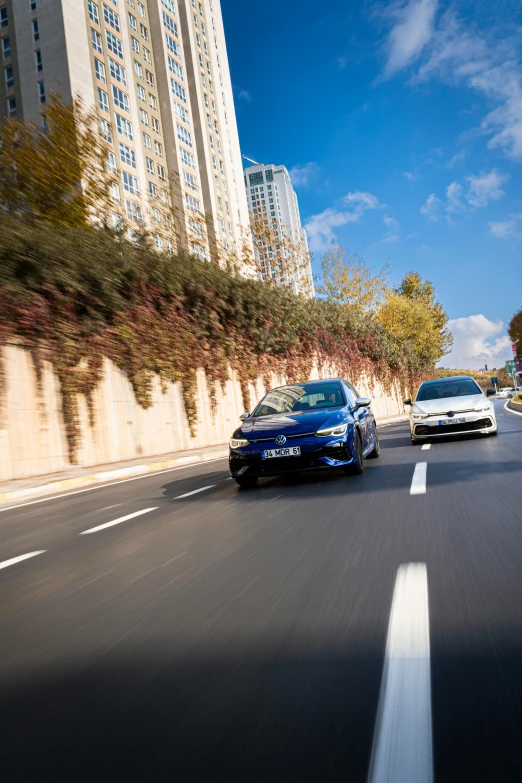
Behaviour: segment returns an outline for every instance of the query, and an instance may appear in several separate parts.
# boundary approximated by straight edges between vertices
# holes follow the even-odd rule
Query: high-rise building
[[[284,166],[257,164],[245,169],[243,173],[245,186],[254,234],[258,234],[255,245],[258,273],[264,280],[291,287],[294,292],[314,297],[314,288],[310,256],[306,233],[301,224],[298,201],[287,170]]]
[[[143,221],[156,235],[157,246],[170,245],[176,233],[181,244],[200,257],[218,259],[241,252],[242,245],[251,243],[247,201],[241,180],[242,166],[234,105],[220,4],[219,0],[0,0],[0,49],[3,77],[0,81],[0,121],[6,116],[40,124],[51,90],[59,93],[67,100],[80,95],[86,108],[96,108],[108,157],[107,165],[117,180],[112,190],[115,225],[123,215],[130,223]]]

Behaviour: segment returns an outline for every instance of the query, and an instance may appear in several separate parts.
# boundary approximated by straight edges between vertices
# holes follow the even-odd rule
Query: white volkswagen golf
[[[469,376],[457,376],[424,382],[419,388],[414,403],[411,399],[405,400],[405,405],[411,406],[410,417],[411,438],[413,442],[420,442],[428,439],[453,435],[466,435],[474,432],[493,435],[497,435],[497,423],[493,406],[474,379]]]

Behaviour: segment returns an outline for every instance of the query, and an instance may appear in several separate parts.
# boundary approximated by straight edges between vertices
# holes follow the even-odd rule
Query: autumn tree
[[[517,340],[520,340],[520,344],[521,345],[517,346],[519,353],[522,352],[522,308],[516,313],[514,314],[509,324],[508,329],[509,336],[513,343]]]
[[[389,289],[389,269],[388,265],[383,266],[380,270],[376,270],[367,265],[365,261],[355,253],[351,254],[341,246],[332,245],[323,255],[321,264],[322,272],[322,285],[318,288],[318,292],[325,297],[340,304],[348,306],[360,312],[369,311],[374,311],[382,304]]]
[[[0,127],[0,205],[4,210],[27,219],[40,220],[57,225],[84,225],[94,218],[101,222],[105,220],[110,202],[109,193],[111,177],[106,167],[107,157],[99,129],[99,123],[94,111],[85,112],[81,99],[76,97],[69,105],[58,94],[52,93],[42,118],[42,126],[22,123],[14,119],[7,119]]]
[[[434,328],[438,337],[440,358],[448,353],[453,343],[453,336],[447,327],[448,317],[443,307],[435,298],[435,290],[433,284],[429,281],[423,281],[421,277],[418,273],[411,272],[406,274],[399,286],[394,289],[394,293],[404,297],[409,300],[423,305],[430,314],[433,320]]]
[[[432,315],[424,303],[393,292],[389,292],[385,302],[376,315],[377,319],[387,332],[394,336],[398,342],[409,344],[413,349],[424,365],[433,367],[441,357],[440,348],[440,335],[437,329]]]

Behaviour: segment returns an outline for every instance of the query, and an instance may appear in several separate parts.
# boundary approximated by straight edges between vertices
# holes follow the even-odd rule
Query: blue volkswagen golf
[[[260,477],[323,469],[342,468],[347,475],[363,473],[365,458],[378,458],[380,451],[376,423],[370,407],[370,399],[360,397],[350,383],[342,379],[330,379],[286,385],[272,390],[262,399],[252,413],[246,413],[241,416],[242,424],[234,433],[230,441],[229,460],[231,475],[241,487],[254,487]]]

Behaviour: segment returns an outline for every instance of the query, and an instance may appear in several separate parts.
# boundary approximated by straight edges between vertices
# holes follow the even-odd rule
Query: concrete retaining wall
[[[235,378],[227,382],[224,394],[219,389],[216,415],[212,415],[204,372],[198,371],[198,423],[196,437],[191,436],[182,400],[179,384],[170,384],[165,394],[161,391],[159,379],[155,379],[151,407],[144,411],[136,402],[131,385],[124,373],[105,359],[104,377],[94,394],[94,427],[90,427],[86,400],[79,397],[81,441],[78,451],[78,464],[84,467],[142,457],[148,458],[177,451],[227,443],[244,408],[239,383]],[[54,473],[70,467],[58,381],[50,364],[44,364],[40,398],[37,391],[36,376],[30,353],[18,347],[3,347],[5,374],[5,389],[0,404],[0,481]],[[364,380],[355,384],[360,394],[371,396],[376,419],[403,414],[403,409],[398,389],[390,397],[379,385],[372,390]],[[260,399],[265,390],[261,380],[251,387],[252,400]],[[284,379],[274,377],[274,384],[283,383]],[[317,369],[313,377],[320,377]]]

